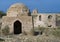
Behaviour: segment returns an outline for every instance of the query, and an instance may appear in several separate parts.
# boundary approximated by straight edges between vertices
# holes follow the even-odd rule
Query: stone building
[[[32,28],[32,17],[27,14],[29,14],[29,10],[25,5],[20,3],[15,3],[17,4],[10,5],[12,6],[8,9],[7,14],[6,16],[3,16],[2,21],[2,29],[7,25],[8,25],[10,29],[10,33],[14,32],[12,33],[16,34],[19,34],[25,31],[25,32],[29,32]]]
[[[59,13],[38,13],[38,11],[36,9],[35,10],[33,10],[33,12],[31,13],[31,16],[29,15],[30,13],[29,9],[24,4],[18,3],[11,5],[10,8],[7,10],[7,15],[6,16],[3,16],[3,18],[2,18],[2,29],[4,29],[5,26],[8,25],[10,29],[10,33],[14,33],[14,34],[20,34],[20,33],[24,32],[24,31],[28,33],[31,31],[31,29],[33,29],[33,26],[34,26],[34,28],[40,26],[40,27],[50,27],[50,28],[56,28],[57,26],[60,26],[60,14]],[[57,24],[58,22],[59,24]],[[57,20],[57,19],[59,19]],[[59,21],[58,20],[59,20]]]
[[[34,16],[34,27],[38,27],[38,26],[42,27],[55,28],[60,27],[60,14],[58,13],[38,13],[38,12],[35,8],[35,11],[34,9],[31,15]]]

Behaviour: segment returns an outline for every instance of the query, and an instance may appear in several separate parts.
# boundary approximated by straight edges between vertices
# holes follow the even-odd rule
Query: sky
[[[7,10],[12,4],[17,3],[22,3],[26,5],[30,10],[31,12],[35,9],[37,9],[39,13],[60,13],[60,0],[0,0],[0,11],[6,12]]]

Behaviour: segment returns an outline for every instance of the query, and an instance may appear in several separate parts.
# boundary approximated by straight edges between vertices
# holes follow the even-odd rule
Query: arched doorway
[[[22,33],[22,26],[21,22],[17,20],[17,21],[14,22],[14,34],[18,34]]]

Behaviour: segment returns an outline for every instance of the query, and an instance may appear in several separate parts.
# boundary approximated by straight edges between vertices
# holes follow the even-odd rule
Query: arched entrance
[[[22,26],[21,22],[17,20],[17,21],[14,22],[14,34],[18,34],[22,33]]]

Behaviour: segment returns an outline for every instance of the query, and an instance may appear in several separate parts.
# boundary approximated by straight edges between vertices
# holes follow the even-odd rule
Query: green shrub
[[[60,29],[58,27],[56,30],[52,31],[52,35],[54,35],[56,37],[60,37]]]
[[[9,33],[9,26],[7,24],[4,28],[3,30],[2,28],[2,32],[4,35],[8,35]]]

